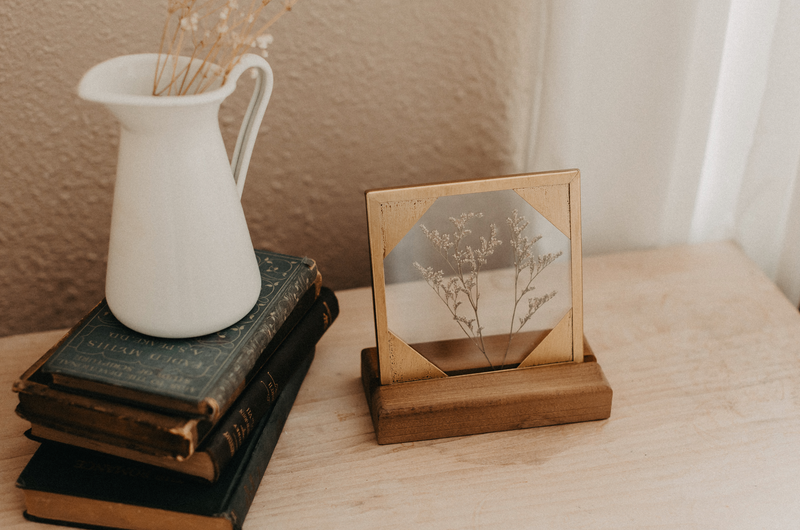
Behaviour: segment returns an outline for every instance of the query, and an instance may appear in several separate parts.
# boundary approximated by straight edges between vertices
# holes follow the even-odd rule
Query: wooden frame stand
[[[611,413],[612,390],[589,346],[584,341],[584,358],[582,363],[564,363],[520,369],[381,385],[376,347],[362,350],[362,380],[378,443],[389,444],[561,424],[606,419]]]

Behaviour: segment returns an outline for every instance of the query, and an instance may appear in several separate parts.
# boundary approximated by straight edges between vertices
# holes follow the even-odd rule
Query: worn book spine
[[[222,473],[220,481],[224,480],[225,474],[231,471],[236,474],[236,478],[230,481],[232,485],[235,481],[238,486],[229,488],[229,494],[223,514],[232,522],[233,529],[240,530],[242,525],[255,497],[290,412],[303,381],[313,359],[313,354],[288,383],[274,405],[272,413],[268,417],[259,437],[255,439],[253,450],[246,452],[246,464],[238,467],[231,464]]]
[[[220,386],[214,399],[219,405],[217,420],[230,409],[232,405],[256,375],[271,358],[275,351],[296,326],[320,295],[322,288],[322,277],[314,265],[314,278],[304,293],[300,293],[300,299],[295,302],[294,309],[289,314],[280,316],[276,321],[279,326],[277,330],[267,335],[266,328],[261,328],[259,336],[254,344],[262,349],[250,352],[246,358],[242,358],[235,363],[236,368],[225,374],[224,379],[224,384]]]
[[[124,444],[97,443],[97,437],[73,436],[37,423],[33,423],[30,437],[38,441],[45,439],[78,446],[158,466],[199,477],[212,482],[218,479],[222,470],[246,441],[256,425],[269,413],[270,408],[300,365],[313,355],[316,344],[338,315],[338,303],[333,291],[323,287],[317,301],[276,351],[274,355],[193,455],[183,460],[155,456],[126,448]]]
[[[214,466],[215,478],[235,454],[260,419],[266,415],[270,406],[276,399],[297,367],[297,363],[313,355],[316,344],[338,315],[338,302],[332,290],[323,287],[316,302],[296,328],[294,332],[287,337],[271,358],[268,364],[250,384],[239,399],[202,445],[201,450],[208,454]]]
[[[178,473],[77,447],[54,443],[42,443],[17,480],[17,487],[24,491],[27,518],[44,522],[92,527],[137,528],[190,528],[198,530],[227,528],[241,530],[286,421],[312,360],[312,355],[296,371],[280,394],[269,415],[262,420],[222,473],[219,480],[212,484],[196,482]]]
[[[18,393],[20,402],[17,411],[20,416],[34,424],[74,436],[84,437],[97,442],[160,457],[188,458],[217,422],[206,419],[148,409],[47,385],[39,367],[47,360],[45,355],[14,383],[13,390]],[[270,357],[283,339],[289,335],[318,297],[315,284],[308,290],[262,355],[265,359]]]
[[[247,378],[266,360],[261,354],[302,297],[313,284],[319,289],[319,274],[313,260],[256,250],[262,277],[262,290],[259,299],[250,314],[229,328],[206,336],[186,339],[161,339],[140,334],[128,329],[116,320],[105,302],[94,309],[87,319],[70,331],[66,339],[59,344],[42,364],[42,372],[52,378],[52,384],[109,398],[186,414],[202,415],[211,420],[217,419],[237,396],[246,383]]]

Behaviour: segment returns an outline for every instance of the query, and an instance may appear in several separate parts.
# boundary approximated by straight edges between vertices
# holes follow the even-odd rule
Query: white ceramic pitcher
[[[104,104],[121,123],[117,172],[113,203],[105,297],[113,314],[125,325],[144,334],[169,338],[193,337],[219,331],[237,322],[249,312],[259,297],[261,286],[260,273],[240,201],[251,153],[272,90],[273,76],[267,61],[257,55],[246,54],[222,84],[198,95],[152,96],[152,88],[158,54],[120,56],[97,65],[84,75],[77,90],[81,99]],[[230,163],[219,128],[218,113],[222,101],[235,90],[238,77],[250,67],[258,71],[255,90],[241,128]]]

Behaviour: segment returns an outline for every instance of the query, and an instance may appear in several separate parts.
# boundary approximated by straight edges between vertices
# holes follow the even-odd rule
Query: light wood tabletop
[[[341,316],[324,336],[245,523],[245,529],[373,528],[522,528],[617,529],[668,528],[727,529],[800,528],[800,313],[731,242],[589,257],[584,260],[585,334],[614,391],[611,418],[601,421],[383,446],[377,445],[360,380],[360,351],[376,343],[370,289],[339,291]],[[0,402],[0,528],[53,528],[24,521],[22,495],[13,484],[37,445],[22,436],[28,425],[13,413],[18,398],[11,391],[11,382],[63,334],[55,331],[0,338],[0,385],[7,390]]]

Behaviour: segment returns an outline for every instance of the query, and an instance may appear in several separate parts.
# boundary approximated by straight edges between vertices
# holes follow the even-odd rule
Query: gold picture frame
[[[366,195],[378,353],[381,384],[387,384],[448,376],[445,372],[424,357],[390,329],[387,314],[387,288],[384,261],[396,246],[438,199],[449,196],[487,193],[508,190],[518,195],[567,237],[570,245],[571,291],[571,308],[549,334],[517,367],[525,367],[558,362],[583,362],[583,318],[580,207],[580,174],[578,170],[565,171],[507,176],[493,178],[368,191]]]

